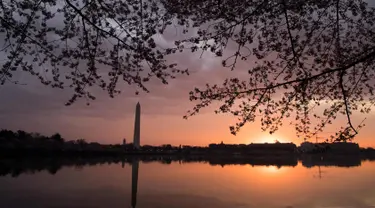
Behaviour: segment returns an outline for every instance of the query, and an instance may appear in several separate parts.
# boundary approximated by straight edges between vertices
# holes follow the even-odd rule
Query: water
[[[136,208],[235,208],[239,207],[276,208],[296,208],[300,207],[309,208],[329,208],[348,207],[364,208],[375,207],[375,162],[362,161],[360,166],[351,167],[317,166],[310,168],[305,167],[300,162],[295,166],[285,166],[279,167],[271,166],[231,165],[222,166],[199,162],[184,163],[174,162],[170,164],[163,164],[159,162],[142,162],[134,161],[126,164],[105,163],[88,166],[65,166],[50,173],[42,168],[32,173],[23,173],[19,170],[17,177],[13,177],[5,172],[0,178],[0,207],[9,208],[26,208],[43,207],[58,208],[69,207],[73,208],[120,207],[128,208],[136,204]]]

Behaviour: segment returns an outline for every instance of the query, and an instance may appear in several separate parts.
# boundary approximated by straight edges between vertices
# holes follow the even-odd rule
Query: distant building
[[[126,139],[124,137],[123,142],[124,147],[126,144]]]
[[[299,148],[300,152],[305,153],[322,152],[326,152],[338,154],[342,154],[359,153],[360,151],[359,145],[356,143],[344,142],[324,143],[316,143],[314,144],[310,142],[303,142],[300,146]]]
[[[359,145],[357,143],[345,142],[338,142],[334,143],[328,144],[328,151],[332,153],[343,154],[359,153],[360,151]]]
[[[317,146],[314,144],[310,142],[304,141],[306,142],[301,143],[300,148],[299,146],[299,150],[303,153],[309,153],[313,152],[317,150]]]

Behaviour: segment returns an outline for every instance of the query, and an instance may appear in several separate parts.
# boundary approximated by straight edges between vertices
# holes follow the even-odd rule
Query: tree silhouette
[[[353,111],[368,113],[375,100],[374,94],[375,22],[375,10],[362,0],[337,0],[333,1],[301,0],[294,1],[282,0],[260,0],[230,1],[214,0],[198,1],[194,0],[188,1],[179,0],[170,5],[169,10],[177,13],[182,25],[188,24],[182,20],[189,18],[194,25],[208,25],[200,28],[196,36],[176,43],[178,47],[190,48],[193,52],[198,50],[212,52],[222,59],[222,65],[232,70],[249,59],[256,59],[253,63],[247,65],[248,75],[245,79],[235,78],[226,79],[222,86],[208,84],[205,89],[194,89],[190,94],[190,100],[199,102],[185,117],[193,116],[216,100],[223,103],[216,113],[229,113],[239,118],[237,124],[229,129],[235,135],[245,123],[254,121],[256,117],[260,117],[262,129],[274,133],[282,125],[285,118],[294,116],[294,123],[298,136],[311,137],[320,132],[340,114],[346,115],[347,123],[334,137],[344,140],[352,139],[363,125],[355,126],[350,119]],[[323,104],[328,105],[322,114],[314,110]],[[231,51],[226,48],[236,48]]]
[[[64,140],[60,134],[58,133],[56,133],[50,137],[51,140],[57,142],[64,142]]]
[[[4,138],[8,140],[10,139],[14,139],[16,136],[16,134],[11,130],[2,129],[1,131],[0,129],[0,137]]]
[[[30,135],[26,132],[22,130],[18,130],[17,133],[17,135],[18,139],[23,140],[24,140],[28,139]]]
[[[82,146],[87,144],[86,140],[84,139],[77,139],[76,142],[76,144],[78,144]]]
[[[248,77],[226,79],[222,86],[207,84],[205,89],[195,88],[190,94],[190,100],[199,102],[185,117],[193,116],[216,100],[223,103],[216,113],[229,113],[240,119],[237,124],[229,128],[234,135],[248,122],[253,122],[256,117],[260,117],[263,129],[272,133],[278,130],[286,118],[294,116],[298,136],[311,137],[320,132],[340,114],[346,115],[347,123],[336,135],[341,140],[353,139],[362,125],[355,126],[350,119],[353,111],[368,113],[374,102],[374,86],[375,28],[375,10],[362,0],[166,0],[136,0],[132,1],[116,0],[41,0],[33,1],[19,0],[0,3],[0,34],[5,37],[1,51],[7,55],[7,59],[2,65],[0,72],[0,83],[13,82],[12,77],[16,71],[23,70],[38,77],[42,83],[58,88],[71,87],[75,92],[68,105],[72,104],[77,98],[96,99],[86,88],[97,84],[112,96],[119,92],[116,86],[121,77],[128,84],[137,86],[139,90],[149,91],[145,84],[152,77],[156,77],[166,84],[168,78],[174,78],[176,73],[187,73],[186,69],[180,72],[175,64],[166,64],[166,55],[186,50],[199,53],[214,52],[224,67],[236,70],[247,67]],[[182,28],[184,33],[198,29],[197,33],[185,39],[176,38],[175,47],[163,49],[155,43],[154,36],[165,31],[174,22]],[[320,113],[313,110],[322,105],[326,105],[324,112]],[[53,79],[47,79],[45,73],[50,73]]]
[[[167,25],[171,25],[171,18],[161,10],[156,1],[149,1],[97,0],[93,1],[83,0],[38,0],[34,1],[22,0],[0,2],[0,34],[3,39],[1,52],[6,54],[6,59],[0,66],[0,83],[4,84],[7,82],[20,83],[11,79],[16,72],[22,70],[38,77],[41,83],[56,88],[70,87],[74,89],[74,94],[67,104],[71,104],[78,98],[82,97],[88,100],[96,98],[85,88],[96,85],[107,91],[111,97],[121,92],[116,88],[119,78],[130,85],[138,86],[138,90],[149,91],[144,83],[156,76],[165,85],[168,78],[174,78],[176,73],[187,73],[187,70],[179,70],[174,63],[168,64],[163,57],[168,53],[156,45],[153,35],[163,32]]]

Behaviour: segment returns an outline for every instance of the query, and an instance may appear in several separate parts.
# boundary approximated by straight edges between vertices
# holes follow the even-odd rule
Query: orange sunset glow
[[[133,137],[135,102],[140,101],[142,107],[141,120],[141,144],[159,145],[164,144],[181,145],[193,145],[206,146],[211,143],[218,143],[222,141],[229,144],[240,143],[246,144],[253,143],[273,143],[277,140],[281,142],[292,142],[298,144],[303,143],[303,138],[297,138],[294,128],[288,121],[275,133],[271,135],[261,130],[259,121],[246,124],[236,136],[230,135],[229,126],[235,124],[236,118],[230,115],[220,114],[216,115],[213,107],[206,108],[198,115],[185,120],[182,117],[188,109],[192,108],[194,103],[189,102],[185,93],[180,97],[168,100],[168,93],[163,99],[155,98],[158,93],[153,98],[151,94],[140,98],[134,97],[130,99],[122,95],[114,99],[110,99],[103,96],[89,106],[79,103],[71,107],[63,106],[65,96],[59,99],[44,98],[48,101],[52,101],[58,110],[42,109],[49,102],[37,101],[32,102],[40,112],[27,112],[23,114],[19,113],[5,123],[2,119],[2,128],[21,129],[31,132],[38,132],[49,135],[59,131],[66,140],[83,138],[89,141],[94,141],[102,143],[120,143],[124,137],[130,143]],[[375,147],[374,133],[371,124],[375,122],[375,117],[372,111],[369,115],[353,114],[353,121],[358,123],[366,117],[366,125],[355,139],[362,147]],[[323,133],[318,136],[324,139],[346,122],[345,118],[338,117],[334,124]],[[12,108],[30,108],[22,103],[13,104]],[[0,91],[3,95],[6,91]],[[191,89],[187,87],[186,92]]]
[[[63,106],[73,93],[69,90],[61,90],[46,88],[34,80],[24,75],[20,76],[21,81],[29,80],[30,84],[26,86],[18,85],[7,85],[0,89],[0,96],[7,102],[3,102],[0,124],[2,128],[17,130],[21,129],[30,132],[38,132],[48,135],[58,132],[67,140],[83,138],[87,141],[94,142],[118,144],[125,138],[129,142],[133,140],[135,104],[139,101],[141,105],[141,144],[160,145],[165,144],[180,145],[193,145],[206,146],[211,143],[218,143],[222,142],[230,144],[241,143],[245,144],[254,143],[272,143],[276,141],[283,142],[293,142],[298,145],[303,142],[303,138],[297,138],[294,126],[289,124],[293,117],[284,121],[282,127],[272,135],[260,129],[260,117],[253,123],[247,123],[236,136],[230,135],[229,126],[235,124],[237,118],[229,114],[215,114],[214,111],[223,103],[215,103],[204,109],[197,115],[185,120],[183,118],[187,111],[193,108],[195,103],[188,100],[189,91],[197,87],[203,87],[206,83],[215,84],[222,84],[223,80],[234,75],[238,77],[246,77],[246,70],[239,70],[232,72],[225,68],[220,68],[220,62],[210,55],[200,58],[196,55],[192,55],[175,58],[183,66],[191,66],[191,76],[182,76],[170,81],[168,85],[163,85],[156,81],[150,82],[148,86],[152,92],[146,93],[134,94],[135,87],[123,84],[118,86],[122,93],[113,99],[109,98],[106,92],[96,89],[92,90],[98,98],[87,106],[84,99],[68,107]],[[372,125],[375,121],[374,110],[368,114],[360,114],[354,111],[352,121],[356,126],[365,118],[366,125],[354,140],[364,147],[375,147],[375,142]],[[340,116],[318,137],[325,139],[347,122],[346,117]],[[243,69],[250,67],[252,63],[242,64]]]

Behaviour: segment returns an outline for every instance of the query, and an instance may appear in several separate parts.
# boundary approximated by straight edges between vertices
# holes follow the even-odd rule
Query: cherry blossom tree
[[[0,34],[3,40],[0,50],[5,57],[0,70],[0,81],[2,85],[11,82],[18,84],[17,80],[12,79],[13,75],[19,71],[24,71],[39,78],[40,82],[54,88],[74,88],[74,94],[67,104],[72,104],[77,98],[96,99],[86,88],[95,85],[107,91],[111,97],[120,92],[116,87],[119,79],[131,85],[137,86],[139,90],[150,92],[145,83],[154,77],[160,80],[163,84],[167,84],[167,79],[174,78],[176,74],[186,74],[188,70],[179,70],[174,63],[168,64],[165,60],[166,51],[156,45],[154,35],[163,32],[167,26],[171,24],[171,17],[158,5],[158,1],[132,0],[128,1],[118,0],[66,0],[62,1],[52,0],[5,0],[0,2]]]
[[[351,140],[358,132],[363,123],[353,124],[351,116],[354,111],[368,113],[374,103],[375,10],[362,0],[130,0],[39,0],[35,1],[21,0],[6,0],[0,2],[0,34],[3,38],[1,53],[6,55],[6,61],[0,65],[0,83],[15,82],[12,78],[15,73],[22,70],[38,77],[43,84],[59,88],[70,87],[74,89],[74,94],[68,105],[72,104],[77,98],[96,99],[85,88],[96,84],[113,96],[118,93],[117,84],[120,79],[129,84],[137,86],[139,90],[149,91],[145,83],[155,76],[165,84],[178,73],[188,74],[188,70],[179,70],[177,63],[166,63],[167,55],[189,50],[194,53],[214,53],[221,64],[234,72],[247,65],[248,76],[239,78],[235,77],[226,79],[222,85],[207,84],[205,88],[195,88],[190,93],[190,100],[198,103],[185,117],[193,116],[202,109],[218,101],[223,105],[215,113],[229,113],[238,118],[238,122],[229,128],[234,135],[247,123],[260,118],[263,130],[275,133],[288,117],[293,119],[298,136],[311,137],[321,132],[341,114],[346,117],[347,123],[334,137],[339,141]],[[165,32],[174,23],[183,28],[185,34],[194,34],[186,38],[176,38],[175,47],[169,48],[160,48],[155,42],[154,36]],[[45,79],[43,71],[52,74],[53,79]],[[315,110],[325,105],[323,114]]]
[[[248,78],[227,78],[222,85],[208,85],[203,89],[196,88],[190,94],[190,100],[199,102],[184,118],[194,115],[217,100],[223,104],[215,113],[229,113],[238,118],[237,124],[229,128],[234,135],[247,123],[260,118],[263,130],[275,133],[287,118],[293,116],[297,135],[308,138],[321,132],[341,114],[346,115],[347,123],[333,138],[339,141],[351,140],[358,132],[363,123],[356,125],[352,123],[351,116],[354,111],[368,113],[374,103],[375,23],[375,10],[362,0],[244,0],[228,1],[224,0],[188,1],[175,1],[167,7],[171,13],[176,13],[181,25],[191,24],[199,28],[197,35],[188,39],[176,42],[177,48],[188,48],[194,51],[213,52],[221,59],[223,66],[236,71],[239,63],[255,57],[255,64],[248,64]],[[327,107],[322,114],[313,111],[324,102]],[[228,47],[237,48],[229,54]]]

